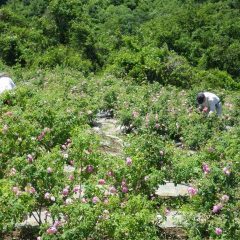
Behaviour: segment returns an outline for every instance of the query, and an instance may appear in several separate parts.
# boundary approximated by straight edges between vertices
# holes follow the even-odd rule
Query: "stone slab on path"
[[[106,118],[102,117],[97,119],[93,128],[93,131],[98,134],[101,138],[101,143],[100,141],[101,149],[102,151],[107,154],[114,156],[121,156],[123,153],[123,149],[124,145],[123,141],[120,137],[121,132],[121,128],[119,127],[118,122],[116,119],[110,118]]]
[[[181,212],[174,210],[173,210],[169,212],[163,217],[162,215],[158,214],[157,217],[157,225],[161,230],[162,237],[164,237],[164,239],[170,239],[174,240],[179,239],[187,239],[187,235],[186,232],[183,227],[182,227],[185,222],[184,216],[183,216]]]
[[[184,184],[178,184],[176,185],[172,182],[166,182],[166,184],[160,185],[159,184],[158,188],[155,193],[157,195],[160,197],[175,197],[184,196],[188,195],[188,190],[189,186]]]
[[[41,216],[38,216],[36,212],[32,212],[34,213],[28,215],[26,219],[26,220],[21,223],[16,225],[16,227],[33,226],[39,226],[38,220],[37,222],[35,218],[36,217],[39,221],[39,217],[41,218],[42,223],[46,223],[46,222],[50,224],[52,224],[52,219],[50,217],[46,217],[46,216],[48,212],[45,210],[43,210],[40,215]]]
[[[158,226],[162,228],[174,228],[179,227],[182,222],[183,224],[184,219],[183,215],[177,211],[170,211],[164,218],[160,215],[157,215]]]
[[[121,131],[117,120],[112,118],[100,118],[96,120],[95,125],[93,128],[93,130],[100,133],[104,133],[104,135],[111,135],[115,136],[121,134]]]
[[[25,220],[21,223],[16,225],[16,227],[31,226],[38,226],[39,224],[38,222],[40,217],[42,223],[47,223],[51,225],[53,222],[51,217],[47,216],[48,212],[46,209],[47,208],[43,208],[40,215],[36,214],[38,213],[34,211],[33,213],[28,215]],[[81,194],[81,196],[79,192],[75,193],[72,195],[72,199],[76,200],[77,199],[81,199],[82,196],[83,198],[84,192],[84,186],[81,186],[81,187],[83,190]]]

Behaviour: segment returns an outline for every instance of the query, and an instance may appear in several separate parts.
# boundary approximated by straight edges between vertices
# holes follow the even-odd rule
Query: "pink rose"
[[[36,192],[35,188],[30,185],[29,185],[25,187],[25,191],[32,194],[36,193]]]
[[[58,227],[61,225],[61,221],[58,221],[58,220],[54,222],[53,226],[57,228]]]
[[[196,188],[190,187],[189,186],[188,191],[189,195],[192,196],[196,195],[198,191]]]
[[[127,186],[127,183],[125,179],[123,179],[121,185],[122,187]]]
[[[214,205],[212,211],[213,213],[217,213],[221,210],[223,206],[220,204],[216,204],[218,205]]]
[[[210,169],[208,165],[204,163],[202,167],[204,174],[208,174],[210,171]]]
[[[221,235],[222,233],[222,229],[220,228],[215,228],[215,232],[217,235]]]
[[[91,165],[88,165],[86,169],[86,170],[88,173],[92,173],[94,169],[95,168]]]
[[[47,234],[52,235],[56,233],[57,233],[57,228],[53,226],[47,229]]]
[[[80,192],[80,187],[81,186],[77,185],[73,188],[73,192],[75,193]]]
[[[126,163],[128,166],[132,165],[132,159],[129,157],[126,158]]]
[[[63,189],[62,193],[65,197],[66,196],[69,194],[69,189],[67,187]]]
[[[95,204],[101,201],[100,200],[96,195],[94,198],[93,196],[92,202]]]
[[[125,186],[122,187],[122,192],[125,193],[129,192],[128,191],[128,188]]]
[[[101,179],[97,182],[101,185],[104,185],[105,184],[105,180],[103,179]]]
[[[67,148],[64,144],[60,146],[62,147],[61,148],[64,150],[68,149]]]
[[[28,162],[31,163],[33,162],[33,156],[30,154],[28,154],[27,157]]]
[[[114,175],[113,171],[108,171],[107,175],[110,177],[113,177]]]
[[[74,180],[74,176],[72,175],[71,175],[67,178],[71,181],[73,181]]]
[[[47,192],[46,194],[45,192],[44,199],[48,200],[49,198],[50,200],[51,194]]]
[[[171,211],[169,210],[171,209],[166,208],[165,211],[165,215],[169,215]]]

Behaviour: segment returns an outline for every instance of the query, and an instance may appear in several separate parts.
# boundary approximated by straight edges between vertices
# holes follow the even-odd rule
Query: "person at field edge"
[[[197,96],[197,102],[199,105],[200,112],[201,111],[208,113],[208,115],[210,115],[216,111],[218,116],[221,116],[222,112],[222,105],[221,101],[219,97],[213,93],[209,92],[199,92]]]
[[[12,79],[9,77],[8,76],[6,73],[0,73],[0,94],[6,90],[10,90],[16,87],[15,86],[15,85]]]

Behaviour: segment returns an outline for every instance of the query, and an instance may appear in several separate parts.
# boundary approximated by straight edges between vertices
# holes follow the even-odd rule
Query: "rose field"
[[[20,1],[0,1],[0,70],[6,72],[14,81],[17,87],[0,95],[0,239],[75,240],[108,240],[207,239],[238,240],[240,235],[240,78],[239,72],[240,60],[239,3],[233,0],[219,1],[158,1],[70,0],[64,1],[58,0]],[[204,90],[216,93],[220,98],[223,105],[223,114],[219,118],[215,113],[209,116],[197,108],[196,99],[197,93]],[[171,226],[167,226],[172,216],[180,219]],[[170,184],[173,193],[168,193]],[[184,193],[178,193],[180,186]]]

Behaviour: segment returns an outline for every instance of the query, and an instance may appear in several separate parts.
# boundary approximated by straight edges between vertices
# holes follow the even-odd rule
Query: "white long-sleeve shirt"
[[[15,85],[11,78],[4,76],[2,77],[0,77],[0,94],[6,90],[10,90],[14,88],[15,86]]]
[[[203,108],[207,107],[208,109],[208,111],[209,115],[213,113],[216,109],[217,107],[217,113],[220,117],[222,109],[221,107],[220,98],[216,95],[214,93],[208,92],[203,92],[203,93],[205,97],[205,101],[201,104],[200,103],[201,108]]]

